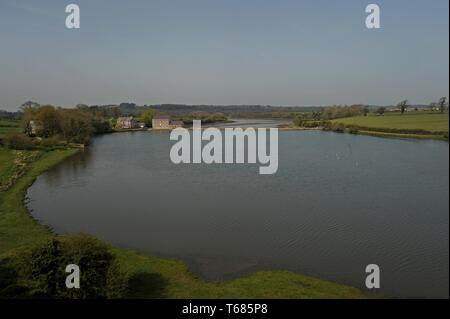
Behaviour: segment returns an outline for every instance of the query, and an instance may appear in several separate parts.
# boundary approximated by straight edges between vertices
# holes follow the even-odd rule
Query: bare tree
[[[401,101],[397,106],[400,110],[402,115],[404,113],[409,106],[408,104],[408,100],[405,100]]]
[[[41,105],[39,103],[32,101],[28,101],[24,103],[23,103],[20,108],[21,113],[22,112],[26,112],[24,111],[31,108],[37,108]]]
[[[442,113],[444,113],[448,106],[447,99],[446,97],[441,97],[438,103],[439,111]]]

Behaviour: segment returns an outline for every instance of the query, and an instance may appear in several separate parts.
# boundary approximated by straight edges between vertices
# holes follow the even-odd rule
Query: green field
[[[369,297],[357,289],[347,286],[295,273],[283,271],[258,272],[251,275],[230,281],[218,282],[205,281],[192,275],[185,263],[175,260],[143,255],[133,251],[111,247],[111,251],[116,255],[121,269],[127,276],[130,289],[127,297],[134,298],[366,298]],[[0,176],[4,185],[11,185],[6,189],[0,191],[0,258],[13,255],[16,249],[42,244],[52,236],[51,230],[40,224],[32,218],[23,203],[27,188],[32,184],[35,178],[51,167],[79,151],[74,149],[56,150],[48,152],[38,151],[15,151],[0,147]],[[17,165],[22,163],[23,169],[17,169]],[[15,181],[10,184],[11,178]]]
[[[8,132],[20,132],[19,121],[13,120],[0,119],[0,138],[5,137]]]
[[[441,137],[448,136],[448,128],[449,120],[448,113],[412,112],[408,112],[403,115],[397,112],[393,113],[386,113],[383,115],[370,114],[369,116],[360,116],[333,120],[332,123],[341,123],[347,126],[353,126],[362,131],[376,132],[388,134],[403,134],[412,136],[419,135],[416,137],[429,137],[427,136]]]

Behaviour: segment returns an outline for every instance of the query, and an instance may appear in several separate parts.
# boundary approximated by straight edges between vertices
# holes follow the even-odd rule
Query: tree
[[[315,120],[320,120],[322,116],[322,112],[319,111],[315,112],[317,111],[313,111],[312,114],[312,118]]]
[[[67,141],[72,142],[85,144],[89,143],[90,139],[94,132],[94,129],[92,125],[92,116],[90,113],[76,109],[68,109],[60,111],[60,128],[63,136]]]
[[[32,121],[35,128],[35,135],[44,138],[62,138],[69,142],[80,143],[85,144],[89,143],[91,137],[95,134],[97,134],[111,131],[110,123],[103,117],[95,114],[88,109],[82,108],[69,109],[57,108],[50,105],[46,106],[26,108],[22,118],[22,125],[25,132],[29,131]]]
[[[448,106],[447,99],[446,97],[441,97],[438,103],[438,105],[440,113],[444,113]]]
[[[384,107],[379,107],[376,112],[378,115],[384,115],[384,114],[386,110],[386,108]]]
[[[38,135],[44,137],[50,137],[59,134],[61,131],[60,124],[60,120],[58,112],[53,106],[47,105],[48,106],[43,106],[39,108],[37,115],[37,120],[40,126],[39,130]]]
[[[152,120],[155,114],[156,113],[152,110],[148,110],[144,112],[143,112],[140,117],[140,120],[145,123],[147,127],[152,127]]]
[[[24,112],[26,112],[24,111],[30,108],[36,108],[40,106],[40,104],[36,102],[32,101],[28,101],[24,103],[23,103],[20,108],[21,111]]]
[[[112,131],[112,128],[111,121],[100,115],[94,115],[92,119],[92,125],[94,132],[94,134],[100,134],[110,132]]]
[[[402,115],[404,113],[409,106],[408,104],[408,100],[405,100],[401,101],[397,106],[400,110]]]
[[[370,111],[369,106],[364,106],[363,109],[363,115],[366,116],[368,115],[369,111]]]

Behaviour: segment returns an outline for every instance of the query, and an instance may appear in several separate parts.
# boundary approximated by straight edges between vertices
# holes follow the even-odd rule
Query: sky
[[[235,104],[287,105],[298,106],[348,104],[392,105],[406,98],[413,104],[427,104],[449,94],[449,0],[348,0],[344,1],[324,0],[134,0],[127,1],[109,0],[0,0],[0,109],[15,110],[26,101],[70,107],[80,103],[92,105],[132,102],[142,105],[169,103],[230,105]],[[381,29],[367,29],[365,8],[372,2],[381,7]],[[65,7],[70,3],[78,4],[81,11],[81,29],[67,29]]]

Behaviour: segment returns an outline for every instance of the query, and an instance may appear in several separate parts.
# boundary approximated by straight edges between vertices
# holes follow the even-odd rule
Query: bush
[[[99,134],[111,132],[112,131],[112,127],[110,121],[106,119],[99,117],[94,117],[92,121],[92,126],[95,134]]]
[[[140,121],[144,123],[148,127],[152,127],[152,120],[155,114],[156,113],[152,110],[148,110],[144,112],[140,115]]]
[[[331,130],[338,133],[344,133],[346,128],[347,127],[343,124],[339,123],[332,123],[330,127]]]
[[[352,134],[357,134],[359,133],[359,129],[357,127],[353,126],[349,126],[348,129],[349,133]]]
[[[36,298],[79,299],[108,298],[119,298],[126,290],[127,284],[125,278],[119,270],[114,257],[109,251],[107,246],[93,237],[86,235],[55,237],[43,244],[29,251],[20,253],[15,260],[14,269],[18,270],[20,281],[27,289],[27,297]],[[66,278],[69,274],[64,271],[68,264],[77,264],[80,269],[80,289],[68,289],[65,284]]]
[[[350,117],[362,115],[366,116],[368,112],[369,111],[367,106],[361,105],[353,105],[349,106],[334,106],[325,108],[325,109],[321,115],[321,118],[324,119],[329,120],[333,119]]]
[[[18,279],[18,274],[16,270],[11,266],[9,259],[2,259],[0,262],[0,299],[12,298],[21,298],[26,297],[27,289],[26,287],[20,286]]]
[[[39,146],[43,147],[44,148],[51,148],[49,149],[59,146],[63,146],[66,144],[61,139],[59,136],[54,136],[49,138],[41,139],[39,142]]]
[[[10,133],[5,137],[4,142],[3,142],[5,146],[12,149],[21,150],[28,150],[36,148],[31,138],[21,133]]]

